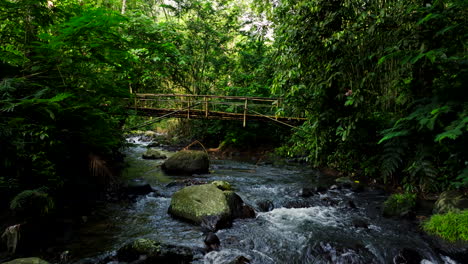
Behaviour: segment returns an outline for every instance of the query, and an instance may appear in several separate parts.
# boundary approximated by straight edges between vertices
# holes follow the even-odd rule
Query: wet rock
[[[228,218],[223,218],[222,216],[218,215],[210,215],[202,218],[200,225],[203,231],[204,232],[215,231],[223,228],[230,227],[230,222]]]
[[[162,170],[168,174],[180,174],[187,175],[209,173],[209,159],[208,154],[202,151],[193,151],[185,150],[178,152],[166,160],[161,166]]]
[[[261,200],[263,201],[258,201],[256,204],[259,211],[264,212],[268,212],[274,209],[274,205],[273,205],[272,201],[268,200]]]
[[[117,251],[117,259],[120,261],[130,262],[140,260],[142,261],[137,263],[178,263],[182,264],[189,263],[193,260],[193,251],[186,247],[164,244],[153,240],[140,238],[124,246]]]
[[[217,250],[219,249],[220,245],[220,241],[217,235],[212,232],[210,232],[205,236],[204,243],[208,251]]]
[[[300,191],[300,196],[305,198],[310,197],[318,193],[322,193],[327,191],[327,187],[323,185],[319,185],[319,186],[310,187],[306,187],[302,188],[301,193]]]
[[[3,264],[48,264],[50,263],[46,261],[36,257],[32,257],[28,258],[21,258],[12,260],[7,262],[3,262]]]
[[[185,179],[183,180],[176,180],[171,182],[166,185],[167,188],[175,187],[177,186],[182,187],[196,185],[200,185],[209,183],[207,181],[191,179]]]
[[[344,246],[333,243],[320,242],[320,243],[314,245],[307,248],[307,256],[311,259],[312,263],[347,263],[358,264],[379,263],[372,261],[368,261],[373,259],[373,255],[363,246],[358,244],[350,246]]]
[[[221,190],[225,191],[229,191],[232,190],[232,187],[229,182],[225,181],[214,181],[210,183],[214,185]]]
[[[326,203],[327,205],[332,206],[337,206],[339,203],[339,201],[332,199],[329,197],[324,197],[320,200]]]
[[[290,201],[286,202],[283,206],[286,208],[305,208],[310,207],[312,206],[311,202],[302,200],[297,200],[293,201]]]
[[[173,195],[168,212],[175,217],[190,221],[200,225],[205,217],[212,216],[218,216],[220,221],[227,221],[230,217],[230,208],[224,192],[211,184],[205,184],[203,185],[195,185],[186,187],[178,191]]]
[[[362,228],[366,229],[368,228],[368,224],[365,220],[361,219],[353,219],[352,222],[353,226],[357,228]]]
[[[347,203],[347,205],[349,208],[356,209],[357,207],[353,201],[351,200],[350,199]]]
[[[125,187],[124,188],[124,192],[128,195],[145,195],[154,191],[154,190],[151,186],[151,185],[145,182],[131,182]]]
[[[148,144],[147,147],[148,148],[152,148],[161,146],[160,145],[160,143],[158,142],[152,142]]]
[[[431,235],[426,235],[426,238],[435,249],[443,255],[448,256],[454,260],[460,263],[468,263],[468,242],[460,242],[462,241],[454,242],[450,242],[446,241],[439,237]]]
[[[418,252],[411,249],[406,248],[402,248],[404,249],[400,250],[399,254],[394,257],[393,262],[395,264],[417,264],[421,263],[422,259],[421,255]]]
[[[223,193],[225,194],[230,210],[231,216],[233,218],[238,218],[242,219],[249,218],[253,218],[256,216],[255,212],[252,207],[244,203],[241,197],[236,194],[235,192],[231,191],[227,191]]]
[[[333,190],[337,190],[342,189],[337,185],[336,184],[329,187],[331,188],[328,189]]]
[[[153,160],[158,159],[166,159],[167,157],[167,156],[161,153],[157,150],[149,148],[143,155],[142,153],[142,158],[145,159],[149,159]]]
[[[343,187],[350,188],[353,183],[353,181],[348,177],[340,177],[335,180],[335,182]]]
[[[230,264],[244,264],[251,263],[250,259],[247,258],[243,256],[237,256],[235,259],[227,263]]]
[[[451,191],[446,191],[442,193],[441,193],[439,197],[435,203],[434,208],[433,210],[434,214],[443,214],[448,212],[451,211],[457,212],[466,209],[468,209],[468,197],[461,192],[454,190],[449,190]]]
[[[245,204],[237,194],[231,191],[222,191],[212,184],[204,184],[186,187],[178,191],[173,195],[168,213],[177,218],[197,224],[201,224],[204,228],[214,231],[231,225],[233,219],[238,218],[244,218],[255,217],[255,213],[251,207]]]
[[[365,189],[365,185],[358,182],[353,182],[351,185],[351,189],[354,193],[355,192],[359,193],[364,191]]]

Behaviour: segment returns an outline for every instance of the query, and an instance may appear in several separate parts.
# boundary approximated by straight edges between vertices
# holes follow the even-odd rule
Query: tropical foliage
[[[269,13],[275,24],[275,72],[272,88],[276,94],[286,97],[288,103],[307,115],[308,120],[292,139],[289,151],[291,155],[302,154],[316,165],[334,166],[346,171],[352,171],[389,183],[403,184],[408,191],[434,191],[449,187],[466,187],[467,167],[467,106],[466,97],[462,96],[466,87],[467,35],[466,15],[468,10],[466,1],[315,1],[285,0],[271,6],[263,5],[263,10]]]
[[[446,240],[453,242],[462,241],[468,241],[468,209],[460,212],[449,212],[445,214],[438,214],[434,215],[427,221],[423,223],[423,229],[427,232],[431,234],[439,236]]]
[[[301,157],[316,166],[330,166],[377,181],[403,186],[408,191],[430,192],[450,188],[466,188],[468,183],[467,139],[468,107],[464,90],[467,85],[467,2],[462,0],[410,1],[285,0],[281,1],[181,0],[168,1],[26,0],[6,0],[0,2],[0,75],[0,194],[11,198],[22,190],[33,190],[45,185],[52,194],[70,186],[93,186],[100,190],[112,181],[112,160],[118,159],[123,140],[121,129],[125,121],[125,104],[130,92],[178,93],[261,96],[281,96],[293,113],[306,117],[307,121],[290,136],[290,132],[258,124],[249,124],[247,131],[232,123],[191,121],[184,125],[192,136],[237,145],[254,144],[262,140],[257,131],[269,129],[272,139],[290,138],[280,151],[290,156]]]

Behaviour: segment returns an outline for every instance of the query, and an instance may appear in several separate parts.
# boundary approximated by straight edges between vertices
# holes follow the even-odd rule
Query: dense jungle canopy
[[[467,134],[468,126],[467,78],[468,2],[464,0],[377,0],[269,0],[169,0],[0,0],[0,191],[2,198],[14,195],[21,190],[47,187],[50,193],[59,194],[68,186],[87,185],[83,175],[111,175],[112,169],[102,165],[118,159],[124,140],[122,128],[126,120],[125,100],[134,92],[204,94],[282,97],[293,113],[305,116],[308,120],[296,130],[282,135],[283,145],[277,150],[278,154],[302,158],[314,166],[327,166],[377,182],[391,184],[412,192],[437,192],[451,188],[466,188],[468,184]],[[193,131],[206,138],[215,135],[221,141],[238,142],[254,136],[261,127],[254,125],[247,130],[219,122],[196,121],[193,125],[205,128]],[[94,183],[93,188],[106,185],[106,177]],[[277,115],[287,114],[280,108]]]

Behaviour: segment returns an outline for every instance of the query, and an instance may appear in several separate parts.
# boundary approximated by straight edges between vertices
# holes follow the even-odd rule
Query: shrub
[[[31,217],[39,217],[47,215],[54,207],[54,203],[52,199],[48,195],[48,194],[40,190],[36,189],[37,190],[26,190],[21,192],[14,197],[10,204],[10,209],[11,209],[20,216],[28,218]]]
[[[449,212],[445,214],[437,214],[433,215],[430,219],[422,224],[422,227],[424,231],[430,234],[436,235],[442,238],[451,242],[460,241],[468,241],[468,209],[460,212]]]
[[[432,216],[429,220],[424,222],[422,225],[423,228],[427,233],[438,236],[442,238],[451,242],[462,241],[468,241],[468,209],[460,212],[449,212],[445,214],[436,214]]]
[[[384,216],[402,216],[406,215],[415,207],[416,203],[416,194],[406,193],[402,193],[404,194],[393,194],[384,202],[384,206],[383,211]]]

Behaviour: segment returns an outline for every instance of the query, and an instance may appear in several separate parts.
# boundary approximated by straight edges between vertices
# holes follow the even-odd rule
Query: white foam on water
[[[282,192],[284,192],[284,188],[278,187],[277,187],[259,186],[258,187],[254,187],[248,188],[251,190],[256,193],[265,193],[278,194]]]
[[[446,256],[442,256],[442,260],[444,261],[444,264],[456,264],[458,263],[450,258],[451,257]]]
[[[336,227],[340,226],[344,226],[343,221],[344,216],[338,214],[338,212],[335,208],[331,207],[319,206],[304,208],[278,208],[266,213],[262,213],[257,217],[262,218],[271,223],[271,226],[277,229],[284,230],[293,230],[302,224],[308,222],[312,222],[320,225],[327,226],[332,226]]]
[[[204,264],[221,264],[234,263],[235,259],[238,257],[243,256],[248,259],[252,259],[252,257],[238,250],[234,249],[223,249],[219,251],[212,251],[206,254],[204,258]]]

